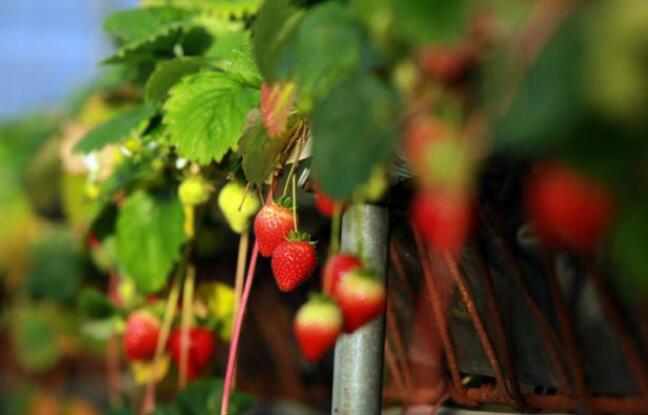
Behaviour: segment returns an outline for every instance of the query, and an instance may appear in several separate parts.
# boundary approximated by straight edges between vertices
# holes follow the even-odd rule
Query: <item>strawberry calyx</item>
[[[324,293],[320,292],[310,292],[308,298],[310,303],[325,304],[337,304],[335,300],[330,296]]]
[[[287,241],[294,242],[305,242],[309,243],[316,246],[316,242],[310,240],[310,234],[306,232],[302,232],[298,230],[292,230],[288,235],[286,238]]]
[[[290,196],[282,196],[273,203],[279,206],[290,209],[292,209],[293,201],[292,197]]]

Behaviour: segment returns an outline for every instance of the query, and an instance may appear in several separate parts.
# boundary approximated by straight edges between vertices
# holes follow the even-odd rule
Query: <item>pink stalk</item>
[[[236,316],[229,352],[221,405],[221,415],[227,415],[231,388],[238,348],[243,318],[245,313],[249,296],[254,278],[254,274],[258,257],[258,243],[255,241],[253,248],[251,259],[241,300]]]
[[[259,251],[257,241],[255,241],[252,252],[249,266],[241,299],[237,309],[229,352],[222,397],[221,402],[221,415],[227,415],[232,384],[239,342],[243,319],[247,306],[249,296],[253,282]],[[276,182],[273,182],[266,198],[266,205],[271,201]]]

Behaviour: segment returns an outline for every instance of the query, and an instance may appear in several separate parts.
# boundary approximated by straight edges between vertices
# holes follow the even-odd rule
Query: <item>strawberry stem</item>
[[[340,248],[340,239],[341,217],[341,203],[335,199],[333,207],[333,212],[331,226],[331,248],[329,251],[329,257],[338,252]]]
[[[155,410],[155,379],[159,370],[162,357],[169,335],[176,311],[180,290],[180,276],[183,271],[181,267],[174,279],[174,281],[166,302],[163,320],[156,348],[153,364],[152,375],[148,380],[145,391],[141,413],[143,415],[151,413]]]
[[[181,329],[179,379],[178,388],[183,389],[187,386],[189,355],[189,335],[192,324],[192,309],[195,280],[195,268],[193,265],[189,265],[183,287],[183,296],[181,320]]]
[[[239,306],[236,313],[230,346],[226,371],[222,393],[221,406],[221,415],[228,415],[228,410],[234,372],[242,324],[247,305],[248,300],[252,286],[259,252],[258,242],[255,241],[251,255],[250,264],[247,274],[245,284]],[[266,205],[272,201],[272,195],[275,189],[276,180],[271,186],[266,198]]]
[[[297,215],[296,211],[297,209],[296,202],[296,179],[294,175],[292,177],[292,206],[293,220],[294,228],[298,231]]]

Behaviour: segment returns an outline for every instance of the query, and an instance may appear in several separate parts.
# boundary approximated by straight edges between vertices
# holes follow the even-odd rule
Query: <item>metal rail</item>
[[[335,415],[375,415],[381,413],[382,403],[383,357],[384,347],[384,315],[349,335],[342,335],[336,344],[334,365],[333,394],[331,413]],[[361,254],[368,265],[386,276],[389,231],[388,209],[371,205],[354,205],[345,212],[342,222],[342,250]]]

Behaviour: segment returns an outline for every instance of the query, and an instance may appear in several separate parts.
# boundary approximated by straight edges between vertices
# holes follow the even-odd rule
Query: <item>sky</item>
[[[0,0],[0,119],[13,118],[25,113],[39,111],[55,105],[69,96],[72,91],[98,74],[99,69],[97,62],[108,55],[112,49],[109,40],[102,32],[102,21],[106,14],[116,10],[129,8],[136,4],[136,0]]]

